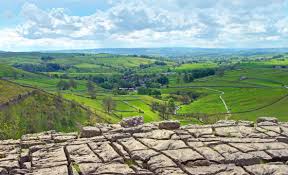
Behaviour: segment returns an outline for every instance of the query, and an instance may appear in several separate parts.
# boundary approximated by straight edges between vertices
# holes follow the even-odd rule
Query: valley
[[[27,119],[36,121],[38,127],[43,120],[47,120],[48,115],[52,115],[54,124],[50,129],[56,129],[62,131],[71,131],[79,125],[91,124],[99,122],[116,123],[127,117],[138,116],[143,116],[145,122],[155,122],[170,119],[180,120],[182,124],[203,124],[212,123],[218,120],[223,119],[250,120],[255,121],[258,117],[267,115],[278,117],[280,121],[287,121],[288,89],[288,55],[282,54],[280,58],[275,58],[274,54],[256,55],[249,57],[240,56],[224,62],[220,58],[200,59],[185,59],[181,60],[164,57],[129,55],[70,53],[19,53],[5,52],[0,54],[0,65],[1,89],[0,103],[4,104],[26,93],[36,91],[38,92],[17,103],[11,103],[7,109],[1,109],[0,116],[4,125],[10,122],[3,120],[8,113],[15,113],[19,121],[26,115],[24,110],[19,108],[32,103],[36,107],[38,103],[44,103],[44,106],[40,104],[35,112],[30,107],[28,111],[31,115]],[[74,107],[61,109],[58,114],[49,114],[51,107],[58,108],[53,98],[57,97],[66,100],[64,107],[70,103],[75,103]],[[61,125],[62,116],[74,125],[67,127]],[[35,130],[48,129],[45,125]],[[28,132],[25,128],[22,134]]]

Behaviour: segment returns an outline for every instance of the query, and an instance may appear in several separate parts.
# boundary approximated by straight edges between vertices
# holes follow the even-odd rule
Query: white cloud
[[[76,49],[91,48],[95,48],[100,47],[99,43],[96,42],[98,41],[92,40],[75,40],[68,38],[61,38],[53,39],[49,38],[33,39],[29,39],[24,37],[20,35],[17,31],[9,29],[4,29],[0,30],[0,36],[1,40],[0,43],[0,47],[2,50],[11,51],[32,51],[36,49],[37,50],[49,50],[70,49]]]
[[[284,35],[288,33],[288,18],[284,8],[288,6],[284,0],[209,0],[205,1],[201,0],[190,1],[184,0],[159,0],[156,2],[152,0],[111,0],[110,7],[104,11],[99,10],[92,14],[87,16],[76,16],[68,15],[68,9],[62,8],[42,9],[33,4],[28,3],[24,4],[21,11],[21,16],[24,21],[15,28],[5,29],[0,30],[0,49],[11,48],[46,49],[44,48],[53,49],[104,47],[141,47],[178,46],[209,47],[248,47],[259,46],[266,41],[281,41],[283,44],[285,39]]]
[[[276,26],[279,33],[288,34],[288,17],[281,19],[277,21]]]

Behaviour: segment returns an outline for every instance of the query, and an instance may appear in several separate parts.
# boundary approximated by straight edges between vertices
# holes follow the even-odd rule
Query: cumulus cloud
[[[0,37],[5,39],[0,40],[0,48],[11,48],[15,47],[20,48],[47,48],[51,49],[106,47],[150,47],[173,46],[210,47],[258,47],[267,46],[267,43],[261,44],[266,41],[279,41],[279,43],[285,43],[288,30],[288,19],[285,13],[287,2],[283,0],[209,0],[205,1],[201,0],[190,1],[186,0],[158,0],[157,2],[150,0],[109,0],[109,8],[103,10],[99,10],[94,13],[87,16],[68,15],[69,9],[62,8],[42,9],[34,4],[28,3],[23,5],[20,15],[24,21],[15,28],[5,29],[0,30]]]
[[[0,30],[0,37],[1,39],[0,43],[0,47],[2,50],[11,51],[23,51],[44,50],[51,50],[68,49],[72,49],[91,48],[100,47],[99,43],[97,41],[93,40],[80,40],[82,41],[75,40],[68,38],[58,38],[56,39],[48,38],[32,39],[26,38],[22,36],[16,31],[12,29],[4,29]]]

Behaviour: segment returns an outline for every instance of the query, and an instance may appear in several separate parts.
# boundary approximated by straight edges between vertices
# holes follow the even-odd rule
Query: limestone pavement
[[[126,175],[237,175],[288,175],[288,123],[283,123],[279,122],[274,118],[260,118],[256,124],[246,121],[234,121],[228,120],[220,121],[212,125],[191,125],[180,127],[179,123],[175,121],[170,121],[159,123],[142,124],[137,126],[129,127],[123,127],[117,124],[113,125],[104,124],[88,127],[83,127],[81,133],[60,133],[53,131],[24,135],[20,140],[4,140],[0,141],[0,175],[12,174],[49,175]]]

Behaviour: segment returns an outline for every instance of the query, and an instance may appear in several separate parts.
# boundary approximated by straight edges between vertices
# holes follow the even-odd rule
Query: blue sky
[[[16,0],[10,1],[4,0],[0,0],[0,50],[19,51],[67,49],[101,48],[108,47],[193,47],[216,48],[265,48],[288,47],[288,0],[156,0],[43,0]]]

